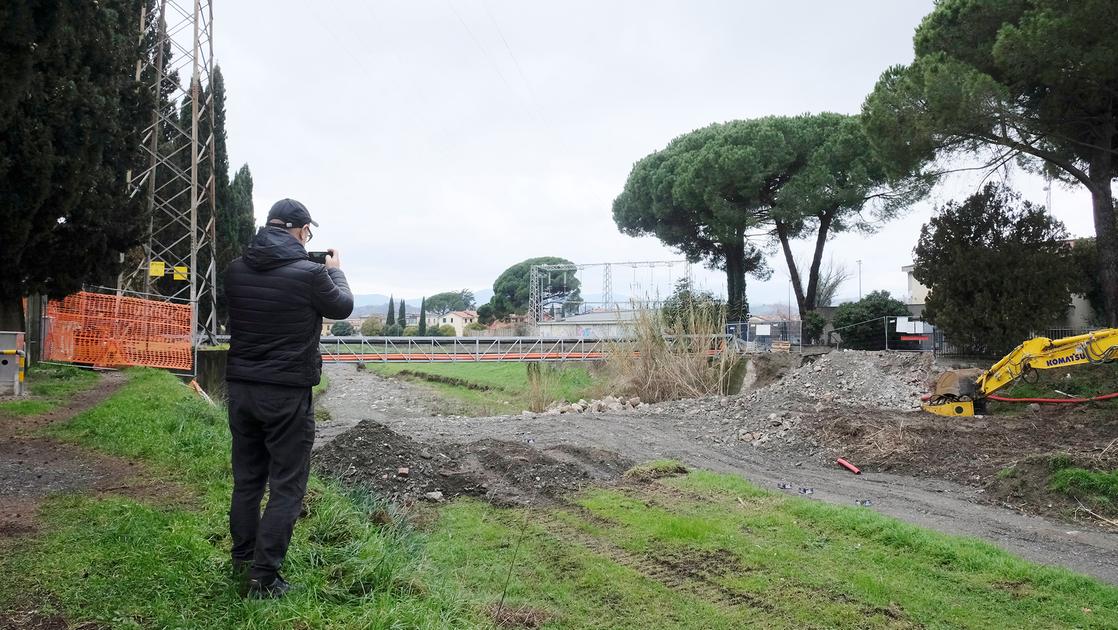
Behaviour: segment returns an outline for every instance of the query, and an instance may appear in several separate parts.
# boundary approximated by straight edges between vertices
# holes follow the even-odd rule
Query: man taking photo
[[[229,516],[234,574],[248,578],[248,596],[259,598],[282,597],[291,587],[279,574],[305,494],[315,432],[311,388],[320,381],[322,363],[318,348],[323,318],[344,319],[353,311],[353,298],[340,265],[338,250],[329,249],[324,264],[312,261],[305,247],[312,237],[311,226],[318,226],[303,203],[285,198],[271,207],[265,227],[261,227],[242,257],[231,262],[224,283],[228,305],[230,341],[226,374],[234,485]],[[266,486],[270,497],[262,515],[260,505]]]

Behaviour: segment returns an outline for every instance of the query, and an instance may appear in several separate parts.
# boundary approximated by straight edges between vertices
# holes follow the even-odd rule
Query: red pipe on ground
[[[846,460],[842,458],[837,458],[836,463],[842,466],[850,471],[855,474],[860,474],[860,469],[852,464]]]
[[[1089,398],[1065,398],[1061,399],[1043,398],[1008,398],[995,395],[991,395],[987,396],[988,399],[1001,402],[1018,403],[1070,403],[1074,404],[1100,401],[1118,398],[1118,392]]]

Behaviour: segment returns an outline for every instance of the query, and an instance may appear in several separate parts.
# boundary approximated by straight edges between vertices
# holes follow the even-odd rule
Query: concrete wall
[[[225,381],[228,348],[218,348],[216,349],[200,349],[197,354],[196,378],[200,386],[215,401],[225,400],[227,396]]]
[[[580,323],[557,322],[553,323],[542,323],[538,325],[541,337],[546,338],[574,338],[600,339],[621,338],[632,336],[632,324],[626,322]]]

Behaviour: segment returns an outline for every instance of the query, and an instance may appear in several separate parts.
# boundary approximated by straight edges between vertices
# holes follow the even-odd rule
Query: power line
[[[448,5],[471,39],[479,49],[509,91],[515,95],[518,101],[522,101],[519,95],[513,88],[501,70],[495,60],[470,28],[451,0],[447,0]],[[533,110],[529,107],[525,109],[530,116],[534,116]]]
[[[514,64],[520,77],[528,90],[531,100],[534,104],[536,100],[533,88],[531,83],[527,78],[520,64],[488,6],[488,2],[483,0],[482,6],[494,27],[508,54]]]

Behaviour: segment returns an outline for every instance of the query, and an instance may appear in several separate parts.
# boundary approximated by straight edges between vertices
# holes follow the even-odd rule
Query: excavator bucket
[[[975,416],[975,405],[974,401],[977,390],[977,379],[985,372],[980,369],[960,369],[945,372],[938,377],[933,392],[922,406],[923,411],[944,416]]]
[[[936,404],[928,403],[922,404],[922,409],[926,412],[944,416],[975,416],[974,404],[973,401],[955,401]]]
[[[977,388],[977,378],[983,374],[984,370],[976,368],[963,369],[951,370],[943,373],[937,378],[932,399],[948,396],[958,398],[974,398]]]

